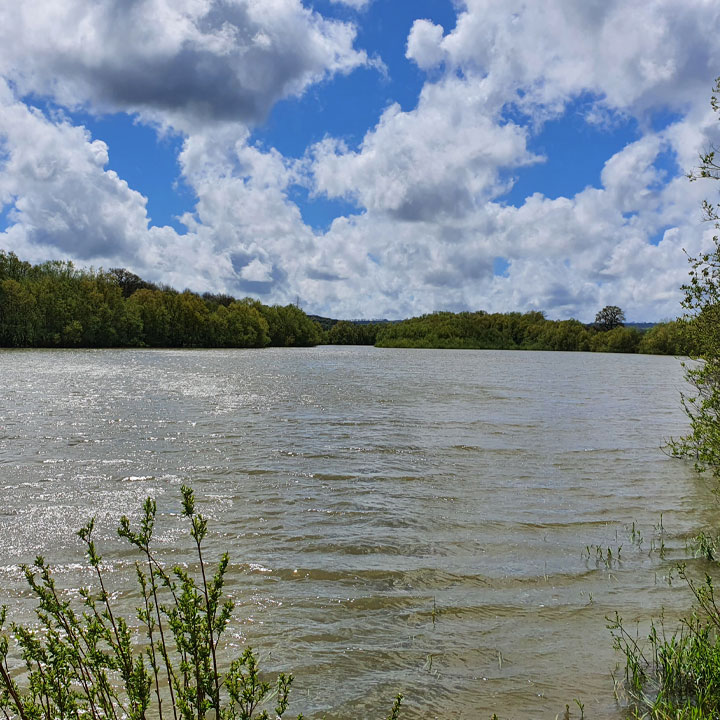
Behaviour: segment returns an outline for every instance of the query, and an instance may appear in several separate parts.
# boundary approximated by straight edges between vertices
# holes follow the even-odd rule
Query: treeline
[[[613,352],[677,355],[698,354],[686,324],[682,320],[659,324],[646,331],[620,325],[609,329],[600,325],[586,325],[576,320],[548,321],[541,312],[490,314],[486,312],[438,312],[397,322],[351,322],[320,318],[322,325],[294,305],[268,306],[251,298],[239,299],[223,294],[180,292],[168,286],[151,283],[120,267],[108,271],[80,269],[66,261],[52,261],[36,265],[21,260],[13,253],[0,250],[0,347],[203,347],[258,348],[269,346],[313,346],[321,343],[344,345],[375,345],[382,347],[431,348],[508,349]]]
[[[22,261],[13,253],[0,251],[0,347],[199,347],[258,348],[268,346],[313,346],[323,341],[322,329],[296,306],[267,306],[252,298],[236,299],[228,295],[199,294],[188,291],[179,292],[168,286],[157,286],[122,268],[105,271],[78,269],[71,262],[53,261],[35,265]]]
[[[546,319],[542,312],[491,314],[483,311],[458,313],[438,312],[394,323],[379,325],[376,332],[376,346],[382,347],[529,350],[613,352],[676,355],[693,354],[691,337],[682,321],[675,321],[659,324],[646,331],[620,325],[610,329],[604,329],[575,320],[554,321]]]
[[[341,320],[337,322],[324,332],[324,341],[326,344],[349,345],[375,345],[378,333],[380,328],[387,323],[364,323]]]

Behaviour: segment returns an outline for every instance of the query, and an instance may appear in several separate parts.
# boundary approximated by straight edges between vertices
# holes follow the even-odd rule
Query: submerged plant
[[[30,566],[23,566],[24,575],[37,603],[35,625],[6,624],[7,607],[0,608],[0,709],[7,720],[82,720],[143,720],[149,717],[170,720],[265,720],[282,718],[288,707],[293,676],[282,673],[268,682],[260,669],[256,654],[249,646],[223,670],[217,652],[233,612],[233,603],[223,592],[230,557],[224,552],[211,577],[202,546],[207,533],[207,519],[196,511],[193,490],[182,486],[182,515],[189,523],[189,532],[198,557],[198,572],[194,575],[177,565],[169,570],[158,560],[152,545],[157,509],[154,499],[146,499],[139,527],[133,529],[128,518],[122,516],[117,533],[140,552],[135,567],[141,601],[135,612],[138,623],[121,616],[105,584],[102,562],[93,539],[94,519],[78,532],[95,577],[95,588],[81,588],[82,608],[77,608],[58,591],[50,568],[41,556]],[[9,659],[11,638],[19,650],[25,673],[18,673]],[[388,718],[398,719],[402,696],[398,695]]]
[[[596,567],[603,565],[607,570],[620,566],[622,559],[622,545],[618,546],[614,553],[611,547],[604,548],[601,545],[586,545],[584,552],[580,555],[587,561],[594,560]]]

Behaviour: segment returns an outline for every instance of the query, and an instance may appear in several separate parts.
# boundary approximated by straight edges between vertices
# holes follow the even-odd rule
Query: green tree
[[[134,293],[127,302],[140,319],[142,330],[142,342],[151,347],[161,347],[170,345],[170,318],[166,301],[166,294],[159,290],[140,289]]]
[[[636,353],[641,339],[641,334],[637,329],[617,326],[609,330],[595,334],[590,341],[590,349],[595,352],[626,353]]]
[[[170,344],[174,347],[203,347],[209,345],[209,321],[210,311],[201,297],[187,290],[182,293],[176,294],[170,294],[167,298],[170,322]]]
[[[137,275],[124,268],[111,268],[108,274],[117,284],[122,290],[123,297],[128,298],[136,291],[142,289],[158,289],[155,285],[145,281]]]
[[[268,307],[250,299],[251,304],[259,309],[267,321],[269,327],[270,345],[283,347],[290,346],[306,347],[317,345],[322,341],[322,331],[320,325],[308,317],[301,309],[294,305],[281,306],[277,305]]]
[[[21,260],[12,252],[6,252],[0,249],[0,280],[9,278],[20,281],[28,277],[33,269],[31,264]]]
[[[223,347],[250,348],[258,348],[265,347],[270,341],[268,322],[257,308],[244,302],[233,301],[230,305],[219,304],[210,316],[211,338],[211,345]]]
[[[32,289],[37,302],[38,315],[41,327],[37,344],[43,346],[72,346],[80,344],[82,337],[82,327],[83,313],[79,305],[83,299],[78,286],[79,273],[72,262],[50,261],[34,267],[31,275]]]
[[[363,323],[341,320],[336,323],[328,330],[325,333],[324,341],[328,344],[345,345],[374,345],[375,343],[378,330],[378,324],[374,323]]]
[[[683,404],[691,425],[690,434],[671,445],[675,454],[694,457],[700,470],[710,469],[716,477],[720,477],[720,239],[717,234],[713,238],[714,247],[710,251],[690,258],[690,282],[682,287],[685,294],[683,304],[685,310],[691,346],[697,354],[696,361],[686,364],[686,378],[693,388],[693,392],[683,397]],[[699,169],[689,175],[690,180],[705,179],[720,180],[720,165],[716,159],[716,148],[712,148],[701,156]],[[705,219],[720,230],[720,206],[705,200],[703,204]],[[715,113],[720,113],[718,97],[720,93],[720,77],[715,82],[711,105]]]
[[[580,321],[572,319],[563,321],[546,323],[538,340],[539,349],[558,351],[590,351],[591,334]]]
[[[594,326],[601,331],[609,331],[624,325],[625,321],[625,316],[623,310],[617,306],[606,306],[596,314]]]
[[[15,347],[32,346],[36,343],[38,338],[39,320],[36,300],[27,283],[22,283],[10,277],[0,280],[0,346],[7,347]]]
[[[659,323],[643,333],[637,352],[646,354],[669,355],[681,356],[694,354],[691,345],[687,324],[681,320],[667,322]]]

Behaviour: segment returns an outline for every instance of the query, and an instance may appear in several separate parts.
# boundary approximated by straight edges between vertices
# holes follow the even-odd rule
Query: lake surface
[[[683,386],[681,361],[668,357],[530,352],[395,350],[327,346],[310,349],[175,351],[0,351],[0,603],[9,603],[14,619],[28,616],[28,600],[17,565],[41,553],[57,567],[59,585],[74,588],[87,581],[75,532],[91,515],[97,516],[98,541],[117,588],[134,575],[134,557],[115,537],[119,515],[135,516],[148,493],[158,499],[161,554],[169,562],[193,562],[177,516],[181,483],[192,484],[203,512],[211,518],[210,555],[231,552],[230,592],[237,602],[232,642],[257,648],[267,668],[292,670],[296,675],[291,712],[332,719],[385,717],[397,691],[406,694],[405,718],[553,718],[579,698],[589,719],[619,719],[610,673],[617,661],[604,617],[618,610],[626,620],[646,622],[663,608],[670,619],[689,608],[691,598],[681,582],[667,582],[675,560],[686,557],[687,538],[719,518],[709,481],[659,450],[665,439],[687,429],[678,396]],[[621,553],[607,568],[593,545]]]

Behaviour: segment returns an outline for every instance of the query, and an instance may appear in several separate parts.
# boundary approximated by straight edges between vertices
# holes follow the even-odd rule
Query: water
[[[170,562],[192,562],[178,516],[180,484],[191,483],[211,524],[211,555],[227,549],[232,559],[230,590],[238,605],[231,637],[234,649],[252,643],[269,669],[292,669],[297,677],[290,710],[328,719],[385,717],[396,691],[406,695],[406,718],[550,718],[580,698],[588,718],[619,719],[610,673],[616,662],[604,617],[618,609],[626,620],[646,622],[663,608],[670,619],[687,610],[691,598],[681,583],[666,581],[676,559],[687,556],[686,540],[701,527],[715,525],[718,515],[708,482],[659,450],[664,440],[687,428],[678,400],[683,383],[679,360],[667,357],[490,351],[428,351],[323,347],[250,351],[1,351],[0,359],[0,602],[10,603],[14,617],[27,618],[30,606],[17,565],[41,553],[58,568],[58,582],[69,589],[88,581],[74,530],[95,514],[100,543],[117,589],[131,576],[134,557],[115,537],[119,515],[136,514],[146,494],[158,498],[161,553]],[[608,568],[584,552],[592,544],[621,551],[621,563]],[[668,556],[659,557],[661,513]],[[632,522],[643,533],[643,544],[631,542]]]

